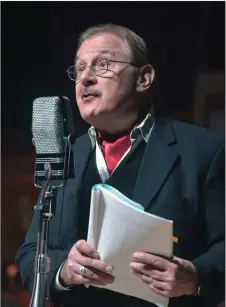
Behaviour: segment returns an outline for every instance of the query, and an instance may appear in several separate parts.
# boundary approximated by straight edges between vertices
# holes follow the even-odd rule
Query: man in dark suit
[[[55,215],[50,225],[49,244],[49,255],[52,262],[47,295],[57,306],[69,307],[73,306],[86,307],[94,305],[103,306],[144,307],[154,306],[152,303],[118,293],[92,286],[88,288],[83,285],[102,285],[114,282],[114,269],[111,264],[101,260],[101,254],[86,242],[88,225],[91,188],[94,184],[105,182],[114,187],[127,196],[142,205],[146,211],[168,219],[172,219],[174,236],[178,238],[178,242],[173,245],[173,259],[165,259],[159,255],[154,255],[144,251],[134,251],[130,265],[131,273],[142,279],[144,287],[150,287],[150,291],[170,298],[169,306],[190,306],[214,307],[223,300],[224,292],[224,144],[223,138],[204,129],[168,119],[155,117],[149,94],[154,75],[154,71],[147,58],[147,49],[143,40],[129,29],[113,25],[105,25],[90,28],[81,35],[74,65],[68,69],[69,77],[75,81],[76,100],[82,117],[91,125],[89,133],[79,138],[74,146],[75,168],[75,179],[68,179],[64,188],[58,189]],[[35,213],[25,241],[17,253],[17,261],[24,284],[31,291],[34,277],[33,271],[36,248],[36,236],[38,229],[38,217]]]

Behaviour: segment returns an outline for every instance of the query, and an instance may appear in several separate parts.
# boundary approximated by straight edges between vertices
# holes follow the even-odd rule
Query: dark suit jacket
[[[168,119],[157,119],[146,148],[133,192],[133,200],[143,205],[146,211],[174,220],[174,236],[179,238],[179,242],[174,244],[174,255],[192,261],[196,267],[201,288],[201,294],[200,298],[183,297],[182,299],[173,299],[170,306],[215,306],[224,298],[224,273],[225,269],[224,242],[224,220],[225,216],[224,203],[224,191],[225,187],[224,178],[224,141],[222,137],[201,128]],[[58,189],[56,208],[56,213],[50,225],[48,253],[51,258],[51,271],[49,275],[49,284],[47,295],[56,302],[67,301],[71,302],[68,306],[84,306],[75,299],[79,299],[75,291],[88,291],[82,286],[78,286],[66,293],[59,293],[51,288],[56,272],[60,265],[67,257],[69,250],[75,242],[80,239],[77,234],[76,219],[80,218],[77,213],[79,208],[78,195],[85,167],[92,149],[88,134],[78,138],[74,146],[75,166],[75,178],[68,180],[64,188]],[[38,229],[38,216],[35,214],[23,244],[18,251],[16,259],[25,286],[31,291],[33,284],[33,270],[36,248],[36,236]],[[139,307],[147,305],[135,299],[129,306]]]

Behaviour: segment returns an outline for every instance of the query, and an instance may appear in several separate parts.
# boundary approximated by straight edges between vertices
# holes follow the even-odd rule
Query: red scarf
[[[131,145],[130,134],[132,130],[131,128],[131,130],[115,135],[103,134],[99,131],[97,131],[97,135],[100,146],[107,166],[109,174],[110,175],[113,171],[122,157],[129,148]],[[135,129],[140,123],[141,123],[143,119],[141,120],[139,119],[134,126]]]

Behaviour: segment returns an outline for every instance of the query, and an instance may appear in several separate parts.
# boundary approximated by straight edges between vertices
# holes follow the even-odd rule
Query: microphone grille
[[[36,149],[36,154],[60,154],[64,152],[64,145],[65,147],[64,137],[67,137],[69,135],[65,135],[65,129],[64,122],[68,119],[63,115],[65,115],[62,109],[66,109],[70,110],[70,103],[68,98],[64,97],[63,98],[57,97],[41,97],[34,100],[33,105],[32,121],[32,125],[33,143]]]

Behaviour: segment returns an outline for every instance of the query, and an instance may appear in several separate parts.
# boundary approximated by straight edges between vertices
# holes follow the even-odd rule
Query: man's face
[[[77,102],[82,118],[92,125],[98,126],[98,121],[104,121],[111,118],[111,116],[120,115],[125,112],[126,108],[131,107],[134,102],[134,96],[136,89],[136,79],[135,75],[136,68],[131,65],[124,63],[110,62],[110,60],[119,61],[125,61],[130,62],[130,60],[126,54],[125,49],[125,43],[115,35],[106,33],[107,34],[100,34],[92,37],[83,42],[78,51],[76,59],[76,70],[81,73],[80,77],[75,86]],[[100,76],[96,76],[92,71],[90,67],[92,65],[101,68],[104,63],[105,59],[109,60],[108,72]]]

